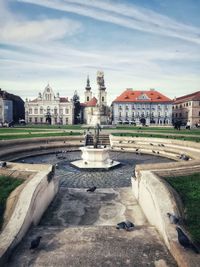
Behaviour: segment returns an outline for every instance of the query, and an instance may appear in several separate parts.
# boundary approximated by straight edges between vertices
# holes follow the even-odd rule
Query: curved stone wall
[[[58,185],[57,181],[53,177],[53,169],[52,165],[39,165],[41,164],[34,165],[30,164],[8,163],[6,170],[11,171],[18,171],[20,177],[20,172],[26,172],[28,176],[32,176],[26,183],[17,197],[16,201],[15,206],[9,220],[3,229],[0,235],[0,266],[4,266],[6,261],[14,247],[19,243],[31,225],[36,225],[39,221],[42,215],[54,197],[58,190]]]

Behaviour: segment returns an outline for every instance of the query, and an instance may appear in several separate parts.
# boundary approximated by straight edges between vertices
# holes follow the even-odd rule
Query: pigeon
[[[123,146],[122,148],[121,146],[121,150],[124,150]]]
[[[132,231],[134,227],[134,224],[131,222],[127,220],[128,221],[125,221],[126,226],[125,229],[127,231]]]
[[[188,248],[192,249],[195,253],[199,254],[199,251],[195,245],[191,242],[187,236],[182,230],[181,228],[177,227],[176,228],[178,235],[178,240],[181,246],[182,245],[185,249]]]
[[[116,229],[120,230],[121,229],[126,229],[126,223],[125,222],[121,222],[117,224]]]
[[[40,244],[40,240],[42,237],[41,236],[37,236],[36,238],[31,241],[31,245],[29,249],[34,249],[38,248],[39,244]]]
[[[167,215],[169,219],[171,224],[178,224],[179,222],[179,218],[176,216],[168,212]]]
[[[150,143],[151,146],[154,146],[152,145],[154,144]]]
[[[7,167],[7,163],[5,161],[1,161],[0,164],[0,168],[4,168]]]
[[[163,147],[166,145],[162,144],[160,145]]]
[[[181,154],[179,158],[183,160],[188,161],[189,159],[189,157],[187,155],[183,154]]]
[[[89,187],[91,188],[87,189],[87,192],[93,192],[98,188],[95,186],[93,187]]]
[[[88,164],[86,160],[84,163],[86,166]]]
[[[157,154],[159,154],[159,151],[157,151]]]
[[[156,153],[153,149],[152,152],[152,153]]]
[[[139,150],[139,148],[137,148],[136,151],[137,153]]]
[[[117,224],[116,229],[119,229],[117,230],[123,229],[127,231],[132,231],[134,227],[134,224],[131,222],[127,220],[128,221],[124,221]]]
[[[106,145],[104,145],[104,148],[106,148]]]

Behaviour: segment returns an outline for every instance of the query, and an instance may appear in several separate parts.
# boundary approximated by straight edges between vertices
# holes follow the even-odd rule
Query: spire
[[[90,84],[89,75],[87,77],[87,83],[85,89],[87,90],[91,90]]]

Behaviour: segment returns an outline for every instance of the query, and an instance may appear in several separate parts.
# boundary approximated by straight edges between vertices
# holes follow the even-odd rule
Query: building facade
[[[108,106],[107,105],[107,94],[104,79],[104,73],[102,72],[97,72],[97,76],[98,94],[98,98],[94,97],[91,89],[89,77],[87,79],[87,84],[85,88],[84,97],[85,95],[85,101],[82,105],[83,113],[83,123],[89,125],[96,125],[97,123],[101,125],[105,125],[110,124],[110,110]]]
[[[0,89],[0,123],[18,123],[19,121],[19,119],[24,119],[24,102],[19,96],[12,94],[8,93],[7,91]]]
[[[113,124],[144,124],[148,125],[152,124],[165,125],[170,125],[172,122],[172,100],[153,89],[146,91],[140,91],[131,89],[127,89],[119,96],[113,101],[112,106],[112,114]]]
[[[173,102],[172,113],[173,119],[173,123],[175,123],[178,121],[182,122],[181,123],[181,124],[185,124],[189,123],[190,126],[194,126],[195,125],[200,124],[200,91],[197,91],[197,92],[187,95],[181,97],[175,98]]]
[[[60,97],[58,92],[55,96],[53,89],[48,84],[45,88],[43,92],[44,93],[39,93],[37,98],[33,100],[29,100],[29,102],[26,98],[25,107],[25,117],[26,123],[37,124],[57,124],[62,125],[73,124],[74,110],[73,102],[68,100],[68,98],[64,97]]]
[[[13,120],[13,102],[10,100],[6,100],[2,98],[0,98],[0,122],[1,124],[8,123],[12,122]]]

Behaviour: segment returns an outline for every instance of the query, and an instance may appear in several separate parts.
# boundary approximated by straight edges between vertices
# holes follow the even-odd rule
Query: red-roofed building
[[[123,93],[114,100],[112,104],[113,110],[113,123],[116,124],[122,123],[126,123],[133,124],[131,123],[142,124],[172,124],[172,100],[159,92],[153,89],[148,90],[144,91],[140,90],[126,89]]]
[[[187,124],[191,126],[198,125],[200,124],[200,91],[198,91],[191,94],[185,95],[174,99],[173,104],[172,111],[173,121],[174,123],[178,121],[179,121],[183,124]]]
[[[41,124],[45,123],[50,124],[59,124],[64,125],[69,124],[73,124],[74,110],[74,106],[72,101],[69,101],[67,97],[60,97],[58,92],[55,96],[52,88],[48,84],[45,88],[43,94],[39,93],[37,98],[33,100],[26,100],[25,105],[25,117],[26,123]]]

